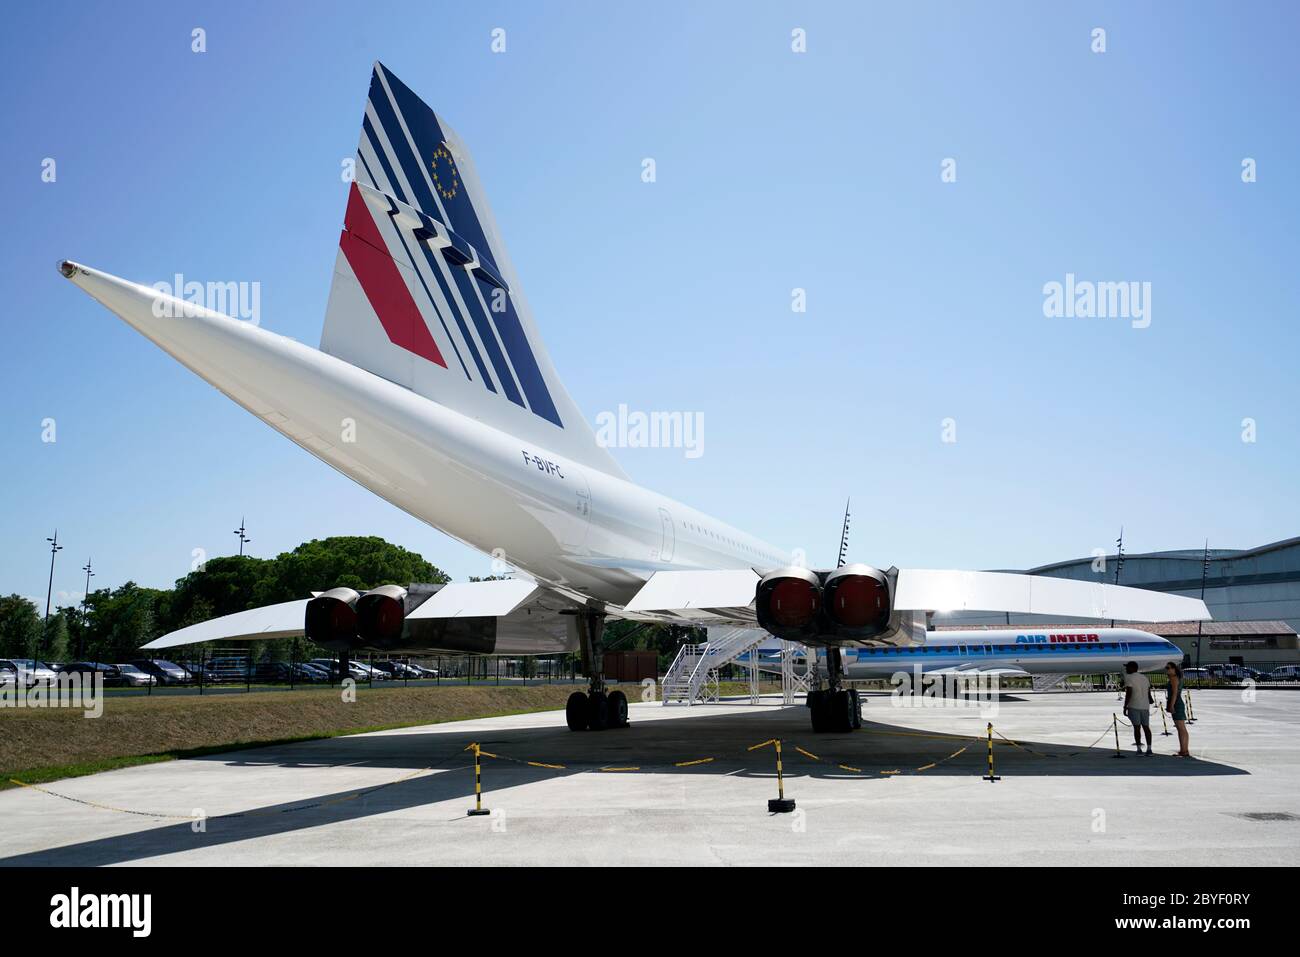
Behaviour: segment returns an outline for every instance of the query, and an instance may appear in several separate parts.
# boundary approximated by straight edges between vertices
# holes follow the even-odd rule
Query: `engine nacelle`
[[[817,636],[822,630],[821,615],[821,581],[816,573],[801,567],[787,567],[770,573],[761,579],[756,588],[756,612],[759,625],[773,635],[784,640],[801,642]]]
[[[356,629],[362,645],[387,651],[400,645],[404,624],[407,589],[397,585],[390,584],[380,586],[364,593],[355,601]]]
[[[822,609],[830,627],[830,633],[840,638],[861,639],[870,638],[882,633],[888,628],[892,609],[889,581],[882,571],[864,564],[851,564],[827,574],[822,586]]]
[[[853,564],[831,571],[817,571],[796,567],[783,568],[768,574],[757,585],[755,603],[758,624],[777,638],[800,642],[863,640],[882,634],[889,629],[892,607],[890,582],[885,572],[864,564]]]
[[[304,631],[306,638],[319,646],[335,651],[343,652],[358,648],[361,643],[358,634],[358,618],[355,606],[360,596],[354,589],[338,587],[329,590],[311,599],[306,606]]]

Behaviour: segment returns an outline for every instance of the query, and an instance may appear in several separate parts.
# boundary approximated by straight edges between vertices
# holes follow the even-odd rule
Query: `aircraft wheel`
[[[852,730],[853,724],[851,711],[853,702],[850,691],[842,689],[832,693],[830,704],[830,710],[831,714],[829,730],[839,733],[846,733]]]
[[[587,695],[587,726],[594,731],[605,730],[609,725],[610,710],[608,700],[604,692],[592,692]]]
[[[609,728],[624,728],[629,726],[628,713],[628,702],[625,694],[621,691],[616,690],[608,695]]]
[[[573,731],[579,731],[586,730],[588,726],[588,696],[581,692],[573,692],[569,697],[566,704],[566,719],[569,729]]]
[[[849,693],[851,701],[851,729],[856,730],[862,728],[861,705],[861,699],[857,689],[851,689]]]
[[[812,729],[814,733],[822,733],[828,730],[827,721],[829,709],[828,704],[828,693],[822,690],[808,692],[808,704],[811,714]]]

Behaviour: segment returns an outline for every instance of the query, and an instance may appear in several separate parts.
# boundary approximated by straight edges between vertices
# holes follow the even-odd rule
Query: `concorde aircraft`
[[[887,568],[855,563],[824,571],[795,566],[789,553],[738,528],[635,484],[600,443],[565,389],[544,347],[469,154],[457,134],[387,68],[374,64],[319,349],[70,260],[59,263],[62,274],[188,368],[273,428],[368,490],[452,537],[517,568],[515,579],[434,586],[388,584],[361,595],[323,582],[321,594],[196,624],[145,645],[153,650],[201,641],[251,639],[300,634],[345,656],[361,649],[522,654],[581,653],[590,689],[573,693],[566,710],[570,728],[598,730],[627,724],[627,699],[617,689],[607,694],[602,675],[602,626],[608,617],[698,625],[758,625],[778,637],[828,649],[825,682],[808,697],[815,730],[847,730],[859,720],[857,694],[842,687],[841,647],[913,646],[925,642],[925,611],[966,609],[1133,621],[1208,619],[1200,600],[1110,585],[998,573]]]

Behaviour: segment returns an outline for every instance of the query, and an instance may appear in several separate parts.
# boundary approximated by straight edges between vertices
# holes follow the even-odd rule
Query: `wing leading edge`
[[[933,611],[987,611],[1120,621],[1151,622],[1210,620],[1210,615],[1203,600],[1137,588],[1041,576],[1010,573],[915,569],[898,570],[894,596],[894,608],[899,609]]]

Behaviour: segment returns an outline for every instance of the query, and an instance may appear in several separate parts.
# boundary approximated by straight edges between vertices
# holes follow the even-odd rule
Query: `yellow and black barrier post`
[[[1197,719],[1195,718],[1190,689],[1183,692],[1186,701],[1187,719],[1188,723],[1195,723]]]
[[[784,795],[782,755],[782,743],[780,738],[774,738],[753,746],[746,750],[753,751],[770,745],[774,745],[776,757],[776,766],[778,786],[778,798],[768,800],[767,806],[770,813],[786,813],[793,812],[796,807],[795,799],[787,799]]]
[[[1118,721],[1116,713],[1112,713],[1115,747],[1115,754],[1111,757],[1118,758],[1123,758],[1126,756],[1121,752],[1118,733]]]
[[[1168,731],[1167,722],[1166,710],[1162,702],[1157,701],[1162,720],[1162,736],[1170,736],[1170,732]]]
[[[987,725],[988,773],[983,779],[988,780],[991,784],[1002,779],[995,774],[993,752],[993,727],[990,721]]]
[[[475,807],[467,811],[467,816],[485,816],[490,815],[491,811],[482,807],[481,762],[481,749],[478,743],[471,743],[466,750],[472,750],[474,758],[474,773]]]

